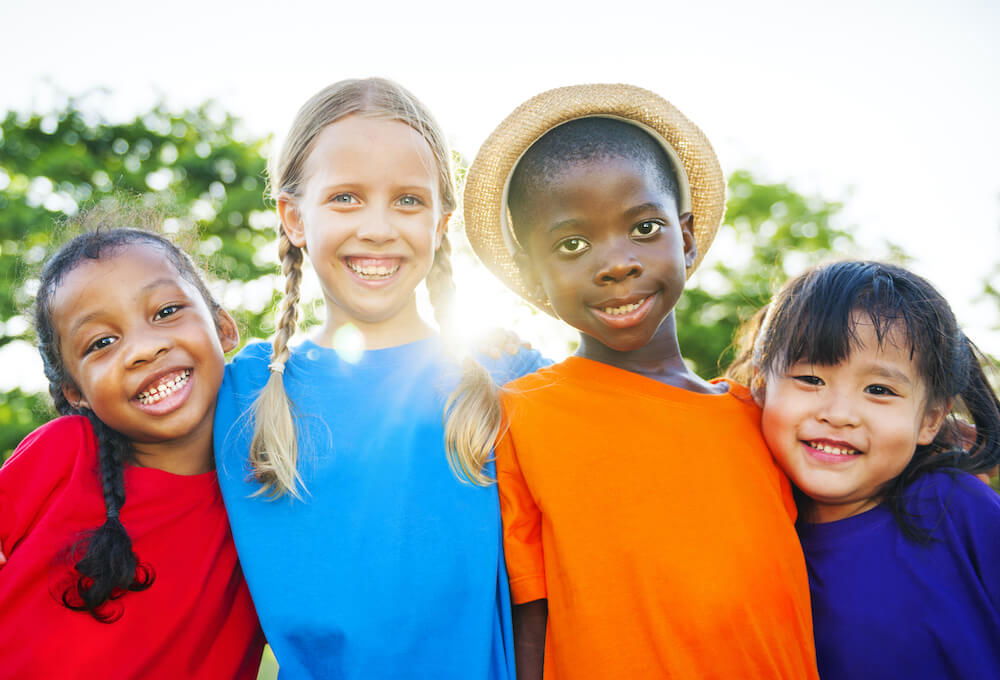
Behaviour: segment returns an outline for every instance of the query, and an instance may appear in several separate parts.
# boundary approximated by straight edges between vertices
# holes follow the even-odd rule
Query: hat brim
[[[508,232],[506,194],[511,174],[522,156],[535,141],[551,129],[571,120],[592,116],[617,118],[638,124],[659,138],[673,160],[681,164],[676,168],[681,191],[679,202],[683,211],[689,199],[693,216],[697,256],[687,271],[688,277],[697,268],[713,241],[722,219],[725,206],[725,179],[713,149],[702,131],[663,98],[648,90],[625,84],[593,84],[558,88],[544,92],[523,103],[502,122],[482,145],[468,173],[464,193],[464,216],[466,234],[475,252],[487,267],[513,291],[543,311],[555,315],[548,300],[526,284],[515,262]]]

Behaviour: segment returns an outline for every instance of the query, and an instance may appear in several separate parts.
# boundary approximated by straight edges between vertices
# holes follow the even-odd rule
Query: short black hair
[[[646,164],[655,171],[663,189],[679,204],[679,185],[673,161],[661,144],[650,134],[637,125],[615,118],[595,116],[572,120],[550,130],[533,143],[518,162],[512,173],[508,193],[508,202],[515,235],[523,247],[527,242],[527,224],[532,205],[532,198],[542,192],[551,180],[558,177],[567,165],[607,159],[631,159]]]

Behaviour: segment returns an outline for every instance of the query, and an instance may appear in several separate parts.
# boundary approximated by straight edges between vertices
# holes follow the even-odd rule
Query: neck
[[[834,522],[861,514],[877,506],[879,501],[871,498],[843,504],[836,504],[818,503],[808,497],[801,507],[801,514],[806,522],[814,524],[820,524]]]
[[[581,341],[576,355],[648,377],[668,385],[695,392],[708,393],[720,393],[726,390],[725,386],[713,385],[702,379],[690,370],[682,357],[677,339],[674,316],[671,312],[665,319],[649,342],[640,348],[628,351],[619,351],[607,346],[590,336],[581,333]]]
[[[213,439],[214,405],[204,419],[189,433],[181,438],[163,442],[131,442],[133,463],[139,466],[157,469],[177,475],[195,475],[205,473],[215,469]]]
[[[434,331],[417,312],[415,299],[390,319],[369,323],[358,319],[346,318],[338,308],[327,306],[327,318],[324,324],[310,337],[316,344],[324,347],[336,348],[342,341],[354,346],[360,336],[361,349],[370,350],[388,348],[410,343],[429,337]]]

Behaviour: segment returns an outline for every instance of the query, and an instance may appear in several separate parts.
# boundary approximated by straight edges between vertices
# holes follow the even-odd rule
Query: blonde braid
[[[502,418],[498,389],[488,371],[470,356],[463,360],[461,380],[448,399],[445,408],[445,444],[449,465],[459,479],[481,486],[487,486],[495,481],[484,472],[484,467],[491,458],[493,447],[501,428]],[[433,266],[425,279],[434,313],[444,336],[451,326],[451,304],[455,290],[450,257],[451,247],[446,232],[435,255]]]
[[[273,342],[269,378],[253,406],[255,424],[249,459],[256,478],[263,485],[254,495],[265,494],[277,499],[287,493],[302,501],[300,490],[305,488],[297,468],[298,446],[296,429],[292,414],[292,405],[285,390],[283,377],[285,365],[290,356],[288,344],[296,329],[302,274],[303,250],[292,244],[283,230],[279,228],[279,256],[286,281],[284,297],[281,304],[278,324]]]

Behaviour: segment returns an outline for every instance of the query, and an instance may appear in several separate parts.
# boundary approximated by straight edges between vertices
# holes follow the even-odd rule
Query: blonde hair
[[[329,125],[349,115],[403,122],[418,132],[428,143],[436,162],[443,214],[453,213],[457,206],[456,193],[452,178],[450,156],[444,136],[429,112],[410,92],[394,82],[379,78],[339,81],[318,92],[300,108],[282,148],[269,167],[271,195],[276,200],[283,194],[300,197],[305,165],[317,136]],[[288,494],[299,499],[305,487],[298,471],[298,443],[292,404],[285,391],[283,371],[290,354],[288,344],[297,327],[303,252],[288,239],[282,224],[278,225],[279,257],[286,282],[269,364],[271,376],[253,405],[254,429],[249,458],[254,475],[263,487],[256,493],[276,498]],[[502,423],[498,391],[489,373],[472,358],[464,359],[461,380],[445,405],[445,443],[449,464],[459,478],[477,485],[489,485],[493,480],[483,471]],[[451,304],[454,292],[448,235],[444,232],[425,283],[443,336],[452,326]]]

